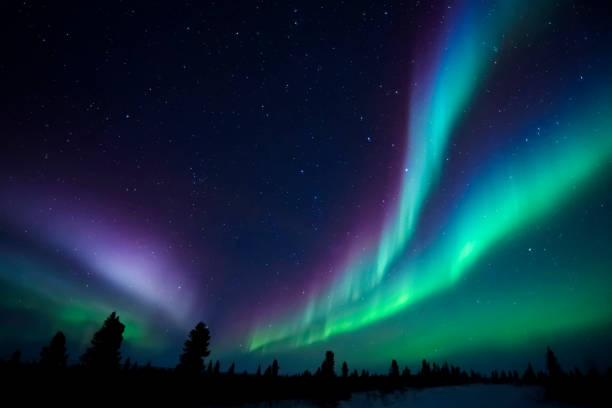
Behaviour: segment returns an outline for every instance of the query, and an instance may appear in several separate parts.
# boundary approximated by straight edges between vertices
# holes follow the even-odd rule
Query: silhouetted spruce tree
[[[410,369],[406,366],[403,371],[401,376],[405,378],[410,377],[411,373]]]
[[[325,377],[334,377],[335,375],[335,370],[334,353],[331,351],[326,351],[326,356],[321,366],[321,375]]]
[[[399,367],[397,361],[394,359],[391,364],[389,372],[389,376],[392,377],[396,378],[399,377]]]
[[[219,375],[220,373],[220,363],[218,359],[215,363],[213,374],[215,375]]]
[[[448,374],[451,381],[457,381],[459,378],[461,373],[459,367],[455,367],[454,365],[450,365],[450,369]]]
[[[234,375],[235,369],[235,365],[233,361],[232,363],[228,370],[227,374],[230,375]]]
[[[258,365],[257,371],[256,372],[256,376],[261,376],[261,365]]]
[[[424,377],[428,377],[431,373],[431,369],[429,364],[424,358],[422,361],[422,367],[420,373],[420,375]]]
[[[194,329],[190,331],[188,339],[186,340],[183,348],[183,352],[180,357],[180,361],[176,368],[180,372],[195,375],[202,373],[204,366],[204,359],[210,355],[209,346],[210,338],[210,334],[209,330],[204,323],[199,322]]]
[[[546,363],[546,367],[549,375],[551,379],[558,379],[563,374],[559,363],[556,357],[550,347],[547,347]]]
[[[207,372],[208,375],[212,375],[213,373],[213,367],[212,360],[210,360],[208,365]]]
[[[91,344],[92,344],[80,358],[83,364],[89,368],[97,370],[115,370],[119,368],[119,364],[121,359],[120,348],[125,327],[119,320],[119,318],[114,311],[105,321],[101,329],[94,334]]]
[[[342,367],[342,376],[343,378],[347,378],[348,377],[348,373],[349,371],[348,366],[346,362],[343,362]]]
[[[64,335],[61,331],[56,333],[54,337],[51,340],[49,346],[44,346],[41,351],[40,356],[41,356],[40,363],[42,367],[53,369],[65,368],[68,356],[66,353],[66,340]]]
[[[279,365],[277,360],[275,359],[272,364],[271,369],[271,374],[273,377],[277,377],[279,372]]]
[[[441,368],[440,371],[441,376],[446,379],[450,376],[451,369],[449,367],[448,362],[445,362]]]
[[[570,372],[570,376],[574,377],[575,378],[581,378],[582,376],[582,374],[578,367],[574,367],[574,369]]]

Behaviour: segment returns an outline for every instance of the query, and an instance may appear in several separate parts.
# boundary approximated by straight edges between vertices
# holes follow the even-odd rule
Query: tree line
[[[79,358],[79,363],[69,367],[65,335],[61,332],[56,333],[48,344],[41,349],[39,362],[27,364],[20,362],[20,352],[16,351],[9,360],[0,363],[2,375],[26,376],[30,381],[51,383],[67,376],[77,383],[83,382],[83,390],[96,385],[84,380],[90,377],[102,378],[106,381],[113,379],[121,385],[131,384],[146,387],[157,384],[161,387],[148,390],[149,396],[168,396],[165,392],[183,390],[182,395],[190,401],[217,403],[292,398],[336,399],[347,398],[353,392],[372,390],[388,391],[409,387],[424,387],[478,383],[529,385],[545,386],[550,397],[581,402],[587,398],[592,398],[612,383],[612,369],[600,374],[595,368],[584,374],[576,368],[567,372],[563,370],[553,351],[547,347],[545,370],[535,371],[530,363],[522,374],[515,370],[494,370],[486,376],[472,370],[466,371],[458,366],[422,360],[420,370],[414,374],[407,366],[402,369],[396,359],[391,361],[388,372],[382,375],[364,370],[350,370],[347,362],[343,361],[337,374],[334,351],[328,351],[314,373],[308,370],[296,375],[281,375],[278,361],[274,359],[263,371],[260,365],[254,374],[236,373],[234,362],[222,373],[219,361],[206,360],[210,355],[210,330],[204,323],[200,322],[189,332],[175,369],[154,368],[149,364],[141,367],[136,363],[132,364],[129,357],[122,362],[121,347],[125,325],[121,323],[117,314],[113,312],[94,335],[88,348]],[[240,389],[242,393],[232,393],[232,389]]]

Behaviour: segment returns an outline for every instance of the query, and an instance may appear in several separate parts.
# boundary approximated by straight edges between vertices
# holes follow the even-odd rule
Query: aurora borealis
[[[611,364],[608,345],[612,337],[612,214],[612,58],[607,45],[612,39],[605,7],[592,3],[465,0],[444,2],[265,5],[243,8],[227,5],[136,6],[117,2],[103,9],[81,4],[68,13],[43,5],[15,5],[7,29],[20,42],[7,44],[10,62],[1,66],[4,77],[11,79],[4,101],[0,178],[0,348],[6,355],[19,346],[30,358],[60,328],[67,334],[71,359],[78,355],[102,319],[115,309],[126,325],[124,355],[162,365],[174,365],[186,332],[202,319],[211,327],[213,357],[250,370],[277,357],[286,373],[311,368],[329,348],[352,366],[384,371],[392,357],[413,366],[423,358],[446,359],[489,370],[492,358],[511,368],[522,367],[549,344],[568,365]]]

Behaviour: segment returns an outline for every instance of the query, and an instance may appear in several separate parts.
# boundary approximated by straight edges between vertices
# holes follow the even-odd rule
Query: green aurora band
[[[29,325],[29,329],[19,333],[14,333],[11,319],[2,320],[7,326],[2,328],[2,340],[14,340],[15,335],[18,340],[37,344],[41,338],[50,338],[56,331],[60,330],[65,333],[69,341],[73,342],[81,348],[87,345],[94,331],[100,328],[103,322],[113,310],[119,310],[121,321],[126,325],[124,336],[127,345],[151,352],[161,350],[165,347],[164,340],[155,334],[155,329],[147,323],[150,319],[140,312],[134,310],[116,298],[112,302],[103,294],[93,295],[79,288],[76,283],[67,281],[62,275],[61,270],[46,259],[38,259],[31,253],[21,252],[14,249],[0,252],[0,269],[1,283],[0,304],[7,315],[26,316],[28,311],[36,311],[36,321]]]
[[[446,234],[418,256],[400,260],[396,265],[392,278],[385,281],[372,296],[360,298],[340,308],[330,310],[325,303],[316,311],[311,304],[306,317],[286,324],[274,330],[259,331],[254,334],[251,345],[252,351],[274,342],[281,346],[301,346],[327,339],[334,335],[353,330],[378,321],[457,283],[475,262],[507,235],[556,209],[563,201],[571,199],[588,180],[608,170],[612,156],[612,112],[608,92],[602,92],[603,96],[592,109],[585,109],[585,113],[566,127],[558,130],[558,143],[553,146],[539,146],[520,159],[492,166],[484,181],[467,190],[464,201],[452,218],[453,222],[446,228]],[[591,308],[584,306],[583,312],[575,311],[566,316],[566,327],[579,325],[583,319],[570,320],[571,316],[583,318]],[[601,307],[590,317],[600,322],[611,321],[612,311]],[[558,328],[559,322],[549,325],[536,324],[539,330]],[[546,154],[547,160],[542,162],[541,154]],[[529,314],[538,309],[528,308]],[[600,291],[609,286],[603,285]]]
[[[499,39],[503,31],[517,26],[516,2],[502,2],[496,14],[485,14],[468,7],[450,34],[430,89],[414,93],[409,130],[410,138],[399,203],[395,216],[386,225],[377,248],[365,256],[358,255],[351,260],[340,278],[327,289],[312,298],[301,312],[282,317],[272,324],[262,325],[251,334],[250,350],[282,350],[308,345],[376,323],[461,282],[461,277],[507,236],[556,210],[561,203],[571,200],[583,185],[608,169],[612,155],[612,118],[609,86],[590,94],[589,103],[569,110],[564,117],[564,123],[546,130],[559,141],[553,145],[535,142],[516,156],[488,166],[466,191],[444,230],[445,234],[420,253],[409,255],[407,248],[415,230],[423,203],[440,173],[447,143],[459,118],[472,97],[486,72],[494,45],[490,39]],[[544,322],[550,311],[546,306],[534,312],[534,307],[525,308],[523,313],[534,313],[534,323],[519,333],[523,340],[539,334],[553,333],[563,329],[611,322],[612,312],[597,303],[600,296],[584,300],[584,307],[568,312],[564,322],[554,318]],[[422,351],[432,342],[422,337]],[[551,308],[560,306],[551,298]],[[513,319],[524,320],[524,315],[518,314]],[[433,326],[427,336],[436,336]],[[445,336],[458,335],[451,329]],[[507,322],[498,331],[504,333]],[[517,334],[508,337],[518,341]],[[418,354],[419,346],[412,350]]]

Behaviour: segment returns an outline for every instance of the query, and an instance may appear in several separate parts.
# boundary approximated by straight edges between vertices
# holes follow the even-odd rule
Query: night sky
[[[612,66],[610,14],[603,2],[510,0],[424,1],[400,2],[253,2],[5,1],[0,7],[0,136],[0,352],[4,359],[18,346],[32,360],[58,329],[66,333],[71,361],[75,362],[102,321],[115,309],[126,326],[122,354],[143,363],[174,367],[188,331],[200,320],[211,328],[212,358],[250,371],[277,358],[284,374],[316,368],[329,348],[352,368],[386,371],[392,357],[414,368],[423,357],[478,369],[542,367],[547,344],[555,350],[564,368],[611,365],[612,359]]]

